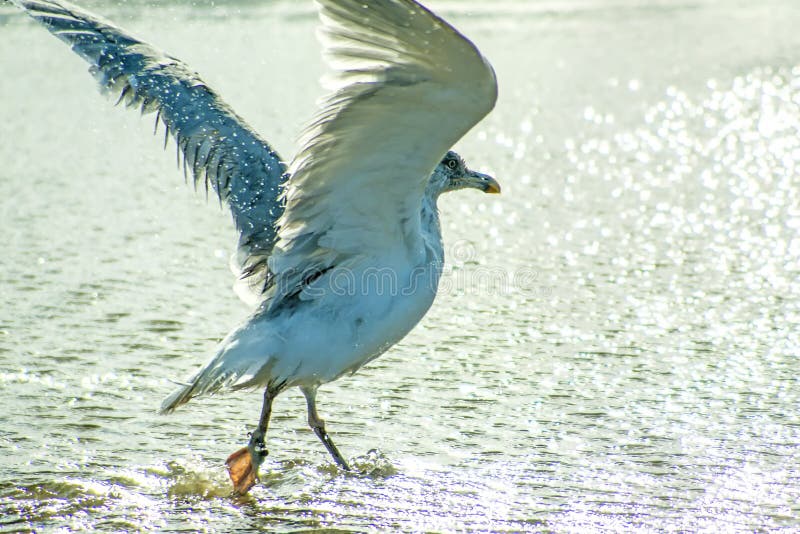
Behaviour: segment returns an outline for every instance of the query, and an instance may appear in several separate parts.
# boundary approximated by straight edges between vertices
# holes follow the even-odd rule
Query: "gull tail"
[[[159,412],[163,414],[171,413],[178,407],[188,402],[192,397],[193,399],[194,384],[188,384],[175,390],[165,398],[160,407]]]
[[[227,371],[220,368],[219,362],[222,351],[202,368],[186,383],[177,388],[162,401],[159,412],[163,414],[171,413],[180,406],[198,396],[215,393],[225,388],[231,381],[236,382],[244,374],[233,369]]]
[[[215,356],[188,380],[166,397],[160,407],[159,412],[166,415],[196,397],[226,391],[254,388],[276,382],[272,372],[276,360],[270,356],[269,347],[274,344],[275,338],[270,336],[262,323],[251,321],[236,329],[223,340]]]

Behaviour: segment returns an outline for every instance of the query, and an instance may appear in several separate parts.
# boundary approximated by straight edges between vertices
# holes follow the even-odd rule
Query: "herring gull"
[[[309,424],[341,469],[350,468],[326,431],[315,402],[318,386],[355,371],[396,344],[420,321],[434,301],[444,258],[437,203],[441,193],[467,188],[498,194],[501,188],[492,177],[470,170],[450,147],[492,110],[498,94],[494,70],[473,43],[442,19],[414,0],[316,0],[321,22],[320,39],[331,73],[325,84],[330,91],[299,141],[300,149],[288,165],[186,65],[88,11],[62,0],[12,0],[87,61],[102,90],[119,95],[119,101],[157,114],[156,119],[174,139],[187,170],[229,206],[240,238],[231,263],[238,275],[236,292],[255,307],[251,315],[222,341],[211,359],[162,402],[161,411],[171,412],[194,397],[230,390],[265,388],[260,420],[247,445],[230,456],[226,463],[235,491],[243,495],[258,481],[258,469],[267,453],[265,440],[273,399],[285,389],[298,386],[306,398]]]

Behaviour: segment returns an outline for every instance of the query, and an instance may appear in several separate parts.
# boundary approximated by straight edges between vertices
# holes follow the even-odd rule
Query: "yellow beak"
[[[492,176],[474,171],[469,171],[467,176],[468,176],[470,185],[482,190],[486,193],[491,194],[501,194],[501,186]]]

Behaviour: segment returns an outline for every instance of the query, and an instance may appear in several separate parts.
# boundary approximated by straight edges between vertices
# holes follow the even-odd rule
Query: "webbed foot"
[[[269,452],[262,445],[251,444],[240,449],[230,455],[226,461],[225,465],[233,485],[234,492],[239,495],[245,495],[258,481],[258,471],[261,464]]]

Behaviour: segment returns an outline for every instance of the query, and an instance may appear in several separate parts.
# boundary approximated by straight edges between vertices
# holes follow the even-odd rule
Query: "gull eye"
[[[458,164],[458,162],[454,159],[452,159],[447,162],[447,167],[452,170],[454,170],[457,168]]]

